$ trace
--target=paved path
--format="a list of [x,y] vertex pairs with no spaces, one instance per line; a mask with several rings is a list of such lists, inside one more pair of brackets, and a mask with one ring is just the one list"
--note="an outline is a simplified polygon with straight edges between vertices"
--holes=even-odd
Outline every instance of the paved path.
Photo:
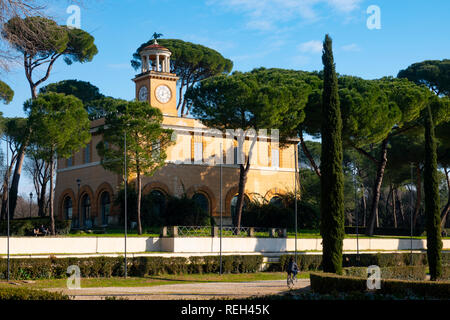
[[[239,299],[254,296],[260,296],[285,293],[289,291],[284,280],[275,280],[271,281],[262,281],[231,283],[217,282],[219,283],[196,283],[182,284],[164,285],[148,287],[110,287],[88,288],[82,288],[78,290],[73,290],[63,289],[63,293],[74,296],[75,300],[99,300],[108,297],[124,298],[131,300],[170,300],[175,299],[180,300],[184,299],[195,300],[202,300],[222,298],[230,298]],[[309,290],[310,283],[309,279],[299,279],[294,289],[302,289]],[[61,291],[61,289],[47,289],[50,291]]]

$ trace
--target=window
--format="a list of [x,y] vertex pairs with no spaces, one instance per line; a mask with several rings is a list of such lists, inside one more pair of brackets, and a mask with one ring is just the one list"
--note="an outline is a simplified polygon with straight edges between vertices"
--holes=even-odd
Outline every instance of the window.
[[84,161],[86,162],[84,163],[90,163],[91,161],[90,148],[90,144],[88,144],[85,148],[85,154],[84,152],[85,157]]
[[275,168],[279,168],[279,150],[277,149],[272,149],[272,167]]
[[90,198],[87,194],[83,196],[82,201],[82,212],[83,222],[84,226],[88,228],[92,227],[91,208],[91,202]]
[[103,192],[101,196],[101,211],[102,225],[108,225],[108,219],[110,212],[110,196],[108,192]]
[[201,142],[195,142],[194,145],[194,163],[202,163],[203,161],[203,143]]
[[64,199],[64,215],[66,220],[71,220],[72,218],[72,216],[73,208],[71,196],[70,198],[69,196]]
[[73,157],[69,157],[67,160],[67,167],[69,167],[73,166]]
[[210,212],[210,208],[209,199],[202,193],[195,193],[192,198],[203,211],[209,214]]

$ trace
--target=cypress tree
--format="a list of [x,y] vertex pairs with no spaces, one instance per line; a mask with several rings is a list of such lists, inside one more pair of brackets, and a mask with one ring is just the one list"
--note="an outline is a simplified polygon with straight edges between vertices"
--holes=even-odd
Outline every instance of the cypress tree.
[[437,280],[442,274],[442,256],[441,252],[442,248],[442,244],[440,224],[439,189],[437,165],[437,157],[436,144],[433,121],[430,106],[428,106],[428,113],[425,122],[425,156],[424,179],[425,201],[426,226],[427,238],[427,253],[430,275],[430,280]]
[[342,139],[341,135],[342,127],[342,123],[338,91],[338,85],[332,49],[332,40],[327,34],[323,46],[324,82],[322,108],[322,123],[321,132],[322,142],[321,165],[321,225],[320,229],[322,238],[323,252],[322,263],[324,272],[342,273],[342,255],[344,232],[344,191],[342,162],[343,160]]

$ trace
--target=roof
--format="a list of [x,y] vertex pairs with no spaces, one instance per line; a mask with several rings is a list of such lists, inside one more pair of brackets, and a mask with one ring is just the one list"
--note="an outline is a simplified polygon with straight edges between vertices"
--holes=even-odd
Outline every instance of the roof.
[[156,43],[155,45],[155,43],[150,45],[149,45],[145,47],[142,49],[141,50],[141,51],[150,49],[151,50],[153,49],[169,51],[170,50]]

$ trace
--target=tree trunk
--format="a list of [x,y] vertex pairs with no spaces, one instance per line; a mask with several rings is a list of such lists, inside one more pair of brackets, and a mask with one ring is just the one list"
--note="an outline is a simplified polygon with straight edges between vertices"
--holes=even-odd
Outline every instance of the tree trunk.
[[447,187],[448,195],[448,201],[444,208],[443,209],[440,216],[441,220],[441,228],[445,228],[447,218],[448,214],[450,211],[450,171],[447,170],[447,168],[444,168],[444,169],[446,176]]
[[54,209],[54,204],[53,185],[54,165],[53,156],[50,162],[50,193],[49,197],[50,205],[50,213],[51,227],[51,231],[52,235],[55,235],[55,228]]
[[393,190],[392,184],[389,185],[389,190],[385,203],[385,210],[386,216],[388,216],[389,210],[389,206],[391,205],[390,201]]
[[394,224],[394,228],[397,228],[397,220],[396,205],[396,201],[395,196],[396,190],[393,186],[392,191],[392,208]]
[[41,186],[40,196],[39,194],[38,196],[38,216],[41,217],[45,217],[46,212],[45,207],[46,209],[46,188],[47,184],[46,183]]
[[137,222],[138,234],[141,235],[142,233],[141,214],[141,202],[142,192],[141,183],[142,185],[141,178],[140,170],[138,167],[137,172],[137,176],[136,180],[137,188]]
[[414,212],[413,221],[413,225],[416,229],[417,225],[417,222],[420,211],[421,204],[422,200],[421,193],[421,173],[420,166],[417,162],[416,167],[416,177],[417,175],[416,184],[416,202]]
[[381,157],[378,164],[377,173],[374,185],[373,192],[374,194],[371,207],[371,211],[367,222],[368,224],[366,228],[366,235],[372,236],[374,232],[375,223],[378,215],[378,207],[384,173],[387,162],[387,152],[388,138],[383,140],[381,148]]
[[25,149],[23,146],[19,151],[17,160],[10,188],[10,213],[11,219],[13,218],[15,209],[17,204],[18,187],[19,185],[23,163],[25,156]]
[[246,165],[242,164],[240,164],[240,173],[239,180],[238,193],[238,197],[235,212],[235,226],[237,229],[237,234],[239,231],[241,224],[242,210],[243,208],[245,192],[245,188],[247,180],[247,175],[250,168],[250,163],[248,159]]
[[366,213],[367,205],[366,201],[364,185],[362,184],[361,191],[362,189],[362,201],[363,217],[363,225],[365,228],[366,224]]
[[303,136],[303,131],[300,131],[300,138],[302,149],[304,153],[308,159],[315,172],[318,176],[320,179],[321,175],[320,170],[315,161],[312,157],[304,141]]
[[397,189],[396,191],[396,200],[398,204],[399,209],[401,218],[402,220],[402,225],[404,225],[406,221],[405,220],[405,216],[404,211],[403,204],[399,196],[399,193]]

